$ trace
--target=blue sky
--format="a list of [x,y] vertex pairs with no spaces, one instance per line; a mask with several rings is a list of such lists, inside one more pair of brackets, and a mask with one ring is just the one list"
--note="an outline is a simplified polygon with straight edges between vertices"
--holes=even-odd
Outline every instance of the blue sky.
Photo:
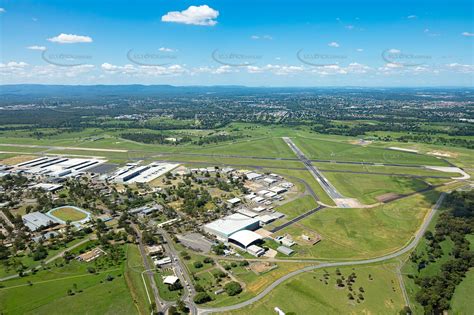
[[472,1],[284,1],[280,0],[248,1],[223,0],[219,1],[86,1],[44,1],[0,0],[1,49],[0,68],[1,83],[103,84],[133,84],[215,85],[234,84],[259,86],[472,86],[474,71],[474,10]]

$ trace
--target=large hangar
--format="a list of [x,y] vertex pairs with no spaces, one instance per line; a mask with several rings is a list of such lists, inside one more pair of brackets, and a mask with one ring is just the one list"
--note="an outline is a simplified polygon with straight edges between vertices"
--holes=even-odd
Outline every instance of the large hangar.
[[228,240],[229,242],[237,245],[245,249],[254,244],[261,242],[262,238],[262,236],[252,231],[248,230],[241,230],[229,236]]
[[222,218],[207,224],[203,226],[204,231],[210,234],[214,235],[220,240],[224,241],[228,241],[229,236],[233,234],[242,230],[248,230],[252,231],[257,229],[260,227],[260,223],[259,219],[253,218],[243,215],[239,213],[235,213]]

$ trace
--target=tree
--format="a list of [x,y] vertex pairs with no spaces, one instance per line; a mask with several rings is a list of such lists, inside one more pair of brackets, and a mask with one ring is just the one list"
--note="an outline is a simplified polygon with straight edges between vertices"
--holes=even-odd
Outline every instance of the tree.
[[197,261],[193,263],[194,267],[198,269],[198,268],[202,268],[203,267],[203,263],[199,261]]
[[242,292],[242,288],[240,284],[237,282],[233,281],[228,283],[224,286],[224,289],[229,296],[233,296],[238,294]]
[[211,300],[211,297],[205,292],[200,292],[195,295],[194,299],[193,299],[196,304],[200,304],[205,303]]

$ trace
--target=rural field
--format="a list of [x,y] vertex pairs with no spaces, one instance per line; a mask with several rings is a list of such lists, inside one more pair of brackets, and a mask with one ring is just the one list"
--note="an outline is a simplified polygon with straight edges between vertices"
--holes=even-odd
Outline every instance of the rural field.
[[[397,314],[404,306],[403,298],[395,270],[395,264],[388,263],[381,265],[359,266],[352,268],[339,268],[340,276],[335,268],[327,268],[304,273],[281,284],[261,300],[248,307],[226,314],[271,314],[276,306],[286,313],[305,314],[309,308],[315,313],[341,313],[362,314],[366,313],[385,314]],[[351,273],[355,273],[356,279],[352,286],[352,291],[349,290],[347,284],[340,288],[335,281],[343,275],[346,279]],[[362,299],[358,298],[361,286],[363,288]],[[354,299],[348,297],[349,292],[353,295]]]

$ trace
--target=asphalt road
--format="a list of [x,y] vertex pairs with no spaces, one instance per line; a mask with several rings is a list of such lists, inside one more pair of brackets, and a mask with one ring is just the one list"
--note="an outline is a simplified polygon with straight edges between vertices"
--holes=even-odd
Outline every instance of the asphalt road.
[[293,224],[307,217],[324,208],[326,208],[324,206],[320,206],[316,208],[315,208],[304,213],[298,216],[283,224],[272,229],[271,232],[274,233],[279,231],[287,227],[288,226]]
[[333,267],[347,266],[362,265],[380,262],[392,259],[402,255],[412,250],[417,245],[424,234],[434,215],[440,206],[447,194],[442,193],[415,236],[411,242],[404,248],[396,252],[376,258],[357,261],[322,263],[318,265],[310,266],[294,271],[278,279],[256,296],[246,301],[234,305],[214,308],[198,308],[199,314],[207,314],[221,312],[226,312],[239,309],[250,305],[260,300],[279,285],[285,281],[303,273],[318,269]]
[[[169,253],[172,260],[172,263],[177,276],[179,277],[184,289],[184,293],[181,299],[187,306],[190,310],[190,314],[198,314],[197,308],[193,300],[193,298],[196,293],[193,283],[188,273],[186,268],[179,257],[178,253],[174,247],[170,236],[165,230],[160,228],[158,232],[163,235],[163,237],[167,244],[163,244],[163,245],[167,253]],[[164,309],[166,310],[170,305]]]
[[336,189],[323,175],[311,162],[309,159],[307,159],[303,152],[295,145],[291,139],[287,137],[283,137],[283,139],[298,157],[300,161],[304,164],[307,169],[320,184],[325,191],[331,199],[341,199],[345,197],[339,193]]
[[153,295],[157,310],[160,311],[167,307],[167,302],[160,298],[158,289],[155,281],[154,274],[153,269],[154,271],[154,266],[150,266],[150,265],[142,240],[141,232],[139,228],[134,224],[131,225],[137,234],[137,238],[139,245],[139,249],[147,275],[153,292]]

